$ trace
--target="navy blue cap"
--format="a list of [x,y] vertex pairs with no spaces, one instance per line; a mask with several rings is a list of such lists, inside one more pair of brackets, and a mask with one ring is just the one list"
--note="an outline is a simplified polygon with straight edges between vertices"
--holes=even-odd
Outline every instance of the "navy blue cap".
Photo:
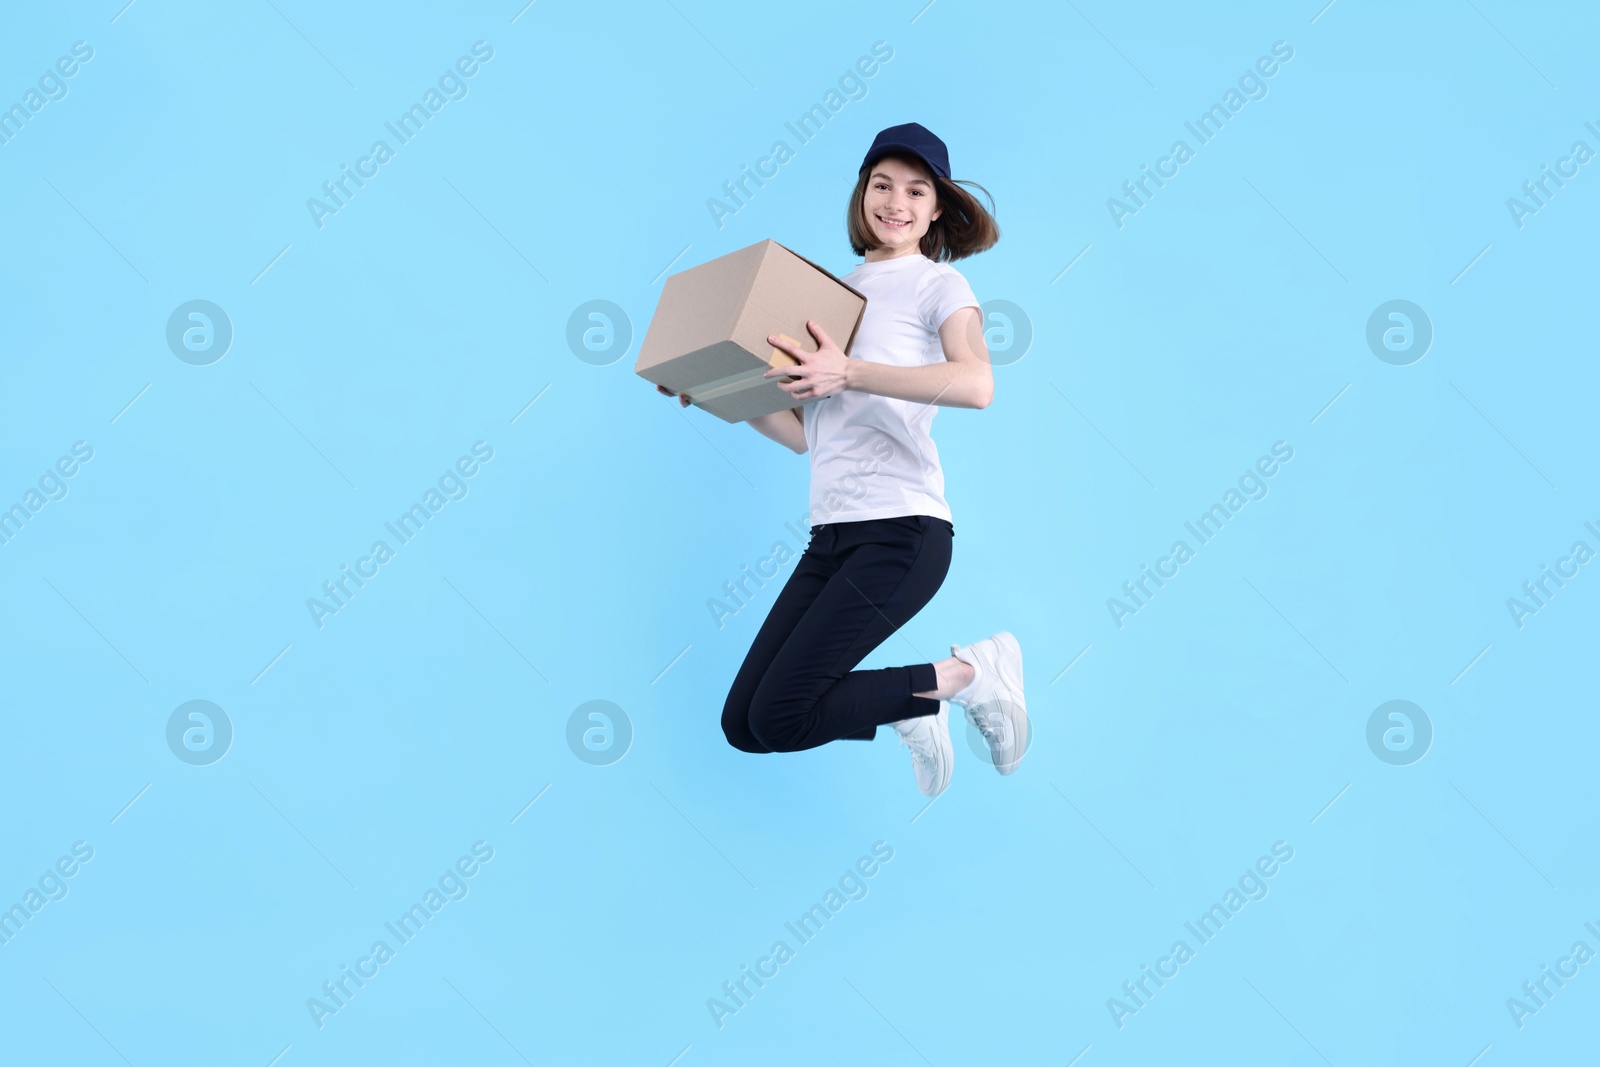
[[862,163],[861,170],[865,170],[885,155],[897,152],[907,153],[920,159],[935,175],[950,180],[948,152],[945,143],[930,131],[918,123],[907,123],[882,130],[877,134]]

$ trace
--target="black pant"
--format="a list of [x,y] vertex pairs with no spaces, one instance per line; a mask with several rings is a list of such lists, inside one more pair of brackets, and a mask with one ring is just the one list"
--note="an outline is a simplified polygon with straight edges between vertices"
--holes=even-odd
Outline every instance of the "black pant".
[[933,663],[862,671],[852,669],[927,604],[942,585],[951,562],[953,525],[940,517],[917,515],[812,526],[811,539],[762,625],[736,677],[724,706],[722,726],[730,745],[754,753],[807,750],[841,738],[872,740],[877,726],[939,712],[939,700],[911,695],[938,688]]

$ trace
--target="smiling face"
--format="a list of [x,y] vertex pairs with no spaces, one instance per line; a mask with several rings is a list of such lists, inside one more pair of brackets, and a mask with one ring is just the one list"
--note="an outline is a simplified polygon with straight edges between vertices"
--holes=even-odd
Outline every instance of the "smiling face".
[[937,204],[933,176],[921,164],[887,155],[872,165],[862,201],[862,210],[866,227],[880,247],[866,250],[865,260],[871,262],[919,253],[921,241],[931,224],[942,213]]

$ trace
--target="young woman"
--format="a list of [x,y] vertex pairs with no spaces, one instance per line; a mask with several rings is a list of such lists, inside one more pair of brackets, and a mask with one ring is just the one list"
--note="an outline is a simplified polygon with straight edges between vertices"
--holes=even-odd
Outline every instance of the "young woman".
[[1021,760],[1028,738],[1020,647],[1004,630],[931,663],[862,671],[853,668],[928,603],[942,584],[951,562],[953,527],[931,425],[937,405],[981,409],[991,402],[993,383],[979,305],[964,277],[947,263],[986,250],[998,241],[998,225],[971,194],[951,180],[946,145],[924,127],[912,122],[880,131],[863,161],[849,204],[846,227],[853,251],[865,260],[842,280],[869,298],[850,357],[815,323],[807,324],[820,349],[812,355],[776,335],[768,339],[801,363],[769,372],[790,395],[813,402],[749,421],[756,430],[800,454],[811,452],[811,540],[758,632],[726,699],[721,723],[731,745],[751,753],[800,751],[840,739],[871,740],[879,725],[891,725],[911,752],[918,788],[937,797],[950,782],[953,763],[947,704],[957,702],[986,739],[995,769],[1009,775]]

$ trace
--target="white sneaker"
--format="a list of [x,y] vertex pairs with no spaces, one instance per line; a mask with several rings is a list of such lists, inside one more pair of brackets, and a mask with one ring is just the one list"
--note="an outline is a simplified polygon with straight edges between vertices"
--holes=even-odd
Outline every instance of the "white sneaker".
[[940,795],[950,783],[953,767],[953,749],[948,727],[948,701],[940,701],[940,709],[936,714],[905,719],[892,724],[903,744],[910,749],[918,787],[923,794],[931,797]]
[[974,681],[951,699],[964,707],[968,719],[982,734],[988,743],[993,764],[1000,774],[1009,775],[1017,769],[1029,743],[1029,727],[1023,689],[1023,666],[1019,643],[1011,633],[1003,631],[965,647],[951,646],[953,656],[975,667]]

